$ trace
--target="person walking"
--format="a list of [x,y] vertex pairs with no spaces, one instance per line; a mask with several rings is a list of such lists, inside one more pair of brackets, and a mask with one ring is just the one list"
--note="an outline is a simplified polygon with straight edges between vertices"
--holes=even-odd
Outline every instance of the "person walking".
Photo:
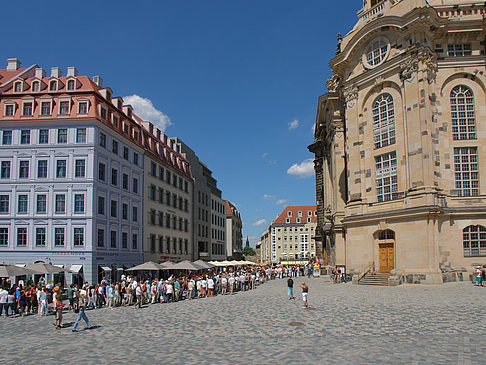
[[55,285],[57,286],[53,289],[54,294],[53,295],[53,308],[55,312],[55,320],[54,324],[56,328],[56,329],[60,329],[63,327],[62,323],[63,315],[62,310],[63,312],[63,302],[62,302],[60,286]]
[[287,281],[288,292],[288,296],[289,300],[291,299],[295,299],[293,295],[293,287],[294,283],[292,278],[290,276]]
[[90,329],[91,325],[85,313],[86,308],[87,304],[87,297],[86,290],[83,289],[79,291],[79,297],[78,308],[79,312],[77,318],[73,327],[72,332],[78,332],[77,327],[78,329],[79,322],[80,322],[82,318],[86,323],[88,329]]
[[304,282],[302,282],[300,286],[302,289],[302,296],[304,308],[308,308],[309,307],[308,302],[308,295],[309,289],[306,283]]

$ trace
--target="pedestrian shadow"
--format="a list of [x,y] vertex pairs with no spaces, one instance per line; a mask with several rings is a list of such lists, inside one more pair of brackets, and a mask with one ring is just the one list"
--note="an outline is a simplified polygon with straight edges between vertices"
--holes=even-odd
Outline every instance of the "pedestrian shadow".
[[62,328],[68,328],[73,326],[75,322],[66,322],[68,323],[63,323]]
[[87,327],[83,330],[87,331],[97,329],[102,327],[99,325],[94,325],[89,328]]

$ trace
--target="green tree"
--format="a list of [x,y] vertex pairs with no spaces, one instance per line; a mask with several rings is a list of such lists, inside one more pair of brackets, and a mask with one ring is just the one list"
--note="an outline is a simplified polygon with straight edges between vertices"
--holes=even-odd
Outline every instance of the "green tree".
[[247,246],[243,248],[243,254],[246,255],[251,256],[255,256],[256,254],[255,250],[248,246]]

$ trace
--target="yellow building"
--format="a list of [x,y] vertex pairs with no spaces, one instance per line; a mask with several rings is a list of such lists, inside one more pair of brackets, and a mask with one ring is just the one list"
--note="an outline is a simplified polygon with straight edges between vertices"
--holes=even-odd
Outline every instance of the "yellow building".
[[333,74],[327,83],[328,92],[319,98],[314,142],[309,148],[315,155],[316,186],[318,221],[316,241],[326,251],[330,265],[345,266],[349,273],[362,273],[374,266],[378,272],[390,273],[402,281],[437,282],[460,279],[463,271],[472,272],[475,265],[486,263],[486,187],[486,147],[480,140],[486,140],[485,11],[484,1],[462,0],[365,0],[354,28],[344,37],[338,36],[338,49],[330,64]]

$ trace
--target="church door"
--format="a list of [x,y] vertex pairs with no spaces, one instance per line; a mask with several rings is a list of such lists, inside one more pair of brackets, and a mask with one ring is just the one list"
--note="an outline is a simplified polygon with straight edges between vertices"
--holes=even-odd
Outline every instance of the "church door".
[[379,245],[380,263],[380,272],[383,273],[389,273],[393,268],[394,270],[394,244],[392,243],[384,243]]

